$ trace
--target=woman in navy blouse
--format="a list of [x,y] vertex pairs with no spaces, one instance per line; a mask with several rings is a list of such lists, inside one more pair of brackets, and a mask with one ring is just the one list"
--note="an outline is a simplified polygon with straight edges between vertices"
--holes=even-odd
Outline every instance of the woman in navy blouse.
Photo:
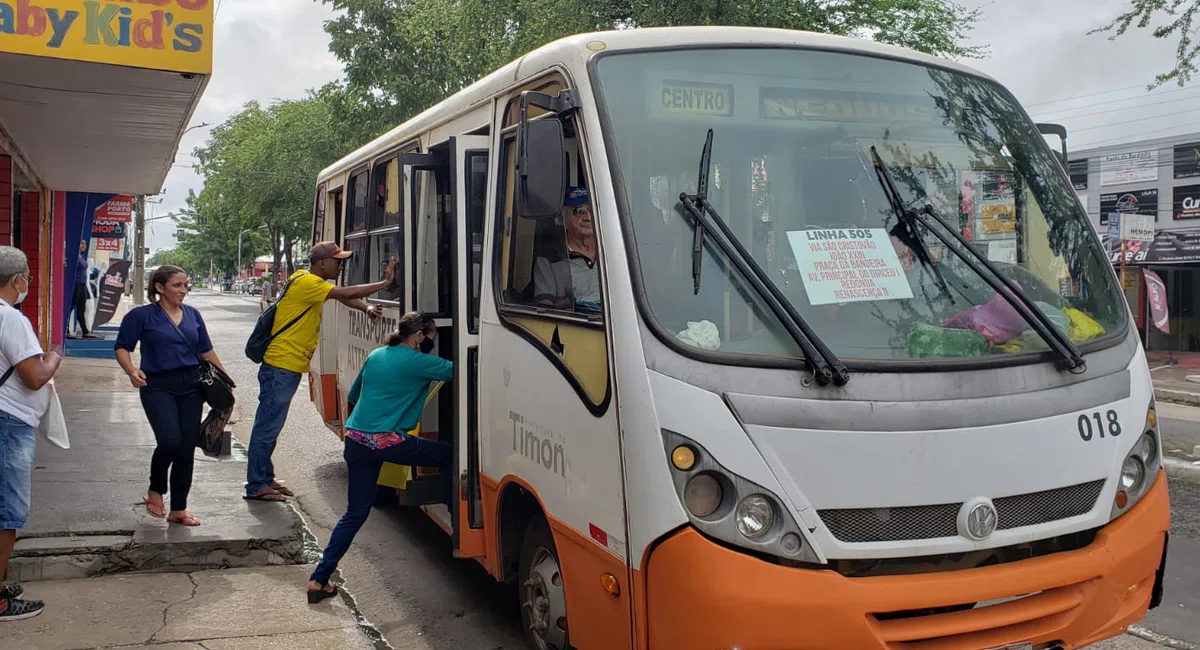
[[[143,502],[152,516],[188,526],[199,526],[200,521],[187,512],[187,497],[191,486],[196,443],[201,430],[201,417],[204,400],[200,387],[200,357],[225,370],[216,354],[199,311],[183,303],[188,291],[188,277],[180,267],[162,265],[151,274],[147,295],[150,303],[131,310],[123,318],[115,345],[116,359],[140,393],[140,398],[156,439],[156,447],[151,460],[149,491]],[[131,354],[140,342],[141,346],[141,368],[133,366]],[[171,499],[169,516],[165,509],[164,497],[169,492]]]

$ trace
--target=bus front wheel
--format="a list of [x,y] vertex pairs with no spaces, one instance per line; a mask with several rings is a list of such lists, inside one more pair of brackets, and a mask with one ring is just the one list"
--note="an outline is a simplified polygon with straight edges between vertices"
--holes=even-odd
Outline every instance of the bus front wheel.
[[522,620],[527,639],[535,650],[566,650],[570,647],[567,621],[564,582],[554,541],[546,519],[540,514],[536,514],[529,523],[523,537],[519,568]]

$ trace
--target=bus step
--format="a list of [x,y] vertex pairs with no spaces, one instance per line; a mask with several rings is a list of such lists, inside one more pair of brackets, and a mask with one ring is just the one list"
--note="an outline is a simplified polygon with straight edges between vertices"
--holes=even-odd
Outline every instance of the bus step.
[[418,506],[442,502],[439,480],[436,476],[419,476],[409,480],[404,490],[398,492],[398,499],[399,505],[410,506]]

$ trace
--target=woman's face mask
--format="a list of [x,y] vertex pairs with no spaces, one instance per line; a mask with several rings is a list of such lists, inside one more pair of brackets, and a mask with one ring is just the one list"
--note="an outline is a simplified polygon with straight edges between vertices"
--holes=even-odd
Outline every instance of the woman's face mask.
[[431,352],[435,345],[435,341],[427,335],[423,335],[423,338],[420,344],[420,351],[427,354]]

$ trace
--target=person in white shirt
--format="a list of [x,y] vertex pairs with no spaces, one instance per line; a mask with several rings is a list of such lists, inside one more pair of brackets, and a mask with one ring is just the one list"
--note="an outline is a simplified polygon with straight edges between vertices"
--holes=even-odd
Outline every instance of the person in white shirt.
[[[31,278],[26,255],[18,249],[0,245],[0,579],[5,575],[16,539],[16,531],[25,527],[29,514],[37,428],[49,404],[49,392],[45,387],[60,367],[61,357],[55,352],[44,353],[30,322],[15,306],[21,303],[29,292]],[[0,585],[0,622],[30,618],[42,613],[44,602],[21,599],[22,589],[17,584]]]

